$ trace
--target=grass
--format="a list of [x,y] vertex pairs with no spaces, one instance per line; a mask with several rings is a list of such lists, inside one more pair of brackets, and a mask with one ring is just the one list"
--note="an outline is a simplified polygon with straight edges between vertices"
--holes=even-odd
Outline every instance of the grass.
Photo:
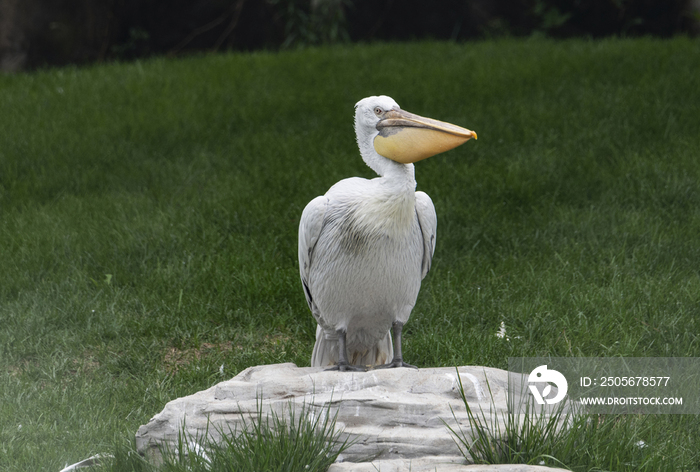
[[[506,368],[508,356],[699,356],[700,284],[700,88],[700,41],[681,38],[670,40],[544,41],[501,41],[460,44],[431,42],[348,46],[281,53],[227,54],[51,70],[0,78],[0,471],[55,471],[94,454],[111,451],[170,400],[198,391],[255,364],[283,362],[309,363],[315,329],[298,280],[295,233],[303,206],[343,177],[372,176],[357,154],[352,128],[353,104],[362,97],[383,93],[394,97],[405,109],[477,130],[480,140],[417,164],[418,187],[432,196],[439,217],[438,249],[404,336],[406,361],[422,366],[483,365]],[[697,469],[700,422],[692,416],[650,416],[640,436],[647,444],[669,440],[682,468]],[[494,336],[504,322],[509,340]]]
[[258,402],[257,415],[248,419],[242,417],[244,426],[241,431],[219,431],[222,442],[214,442],[206,437],[190,437],[183,428],[175,448],[171,449],[164,444],[160,451],[162,464],[156,466],[139,455],[132,443],[118,444],[112,461],[98,468],[104,471],[115,471],[148,472],[162,470],[170,472],[249,471],[288,472],[298,471],[303,472],[325,471],[351,443],[341,438],[342,433],[336,429],[337,412],[332,415],[330,407],[317,411],[305,404],[298,406],[289,403],[286,413],[279,415],[272,410],[270,416],[263,412],[262,402]]

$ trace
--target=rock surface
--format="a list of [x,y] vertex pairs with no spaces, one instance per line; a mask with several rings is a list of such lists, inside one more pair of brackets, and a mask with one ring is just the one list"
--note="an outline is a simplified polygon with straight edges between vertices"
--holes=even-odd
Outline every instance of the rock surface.
[[[527,472],[545,468],[529,466],[467,466],[446,424],[470,434],[466,409],[460,397],[459,382],[456,368],[391,369],[362,372],[328,372],[318,368],[300,368],[292,363],[250,367],[232,379],[195,394],[172,401],[136,433],[136,445],[140,452],[157,460],[161,443],[175,444],[184,427],[187,437],[201,438],[207,433],[212,440],[217,440],[221,431],[241,431],[244,419],[257,414],[260,401],[263,414],[273,411],[279,415],[289,410],[290,405],[297,407],[305,406],[317,414],[337,413],[336,427],[343,431],[342,439],[349,438],[355,441],[331,468],[330,472],[397,471],[508,471]],[[458,369],[465,395],[472,410],[484,412],[488,423],[501,419],[507,410],[506,401],[508,372],[494,368],[467,366]]]

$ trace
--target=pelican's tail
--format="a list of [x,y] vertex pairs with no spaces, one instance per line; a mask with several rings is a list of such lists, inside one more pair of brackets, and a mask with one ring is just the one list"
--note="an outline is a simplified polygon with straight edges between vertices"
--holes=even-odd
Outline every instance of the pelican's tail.
[[[379,365],[389,363],[393,358],[393,346],[390,331],[388,331],[385,337],[372,348],[362,352],[349,350],[348,355],[350,364],[360,366]],[[317,325],[316,340],[312,355],[311,362],[311,367],[325,367],[337,364],[339,359],[338,339],[336,335],[327,336],[324,332],[321,326]]]

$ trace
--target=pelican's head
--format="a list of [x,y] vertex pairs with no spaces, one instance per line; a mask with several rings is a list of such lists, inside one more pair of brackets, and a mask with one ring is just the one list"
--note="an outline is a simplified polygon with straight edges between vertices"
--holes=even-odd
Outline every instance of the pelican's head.
[[392,98],[385,96],[371,96],[363,99],[356,104],[355,127],[358,142],[363,158],[373,169],[371,155],[376,154],[403,164],[410,164],[457,147],[472,138],[477,138],[476,133],[458,126],[432,119],[419,116],[402,110]]

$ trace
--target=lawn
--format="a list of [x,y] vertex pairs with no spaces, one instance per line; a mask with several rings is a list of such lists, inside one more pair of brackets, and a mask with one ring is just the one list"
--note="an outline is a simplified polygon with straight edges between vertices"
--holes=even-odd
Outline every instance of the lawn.
[[[299,281],[296,252],[298,220],[306,203],[344,177],[373,177],[358,155],[352,126],[354,104],[366,95],[387,94],[408,110],[476,130],[480,139],[415,165],[418,188],[432,196],[438,215],[438,239],[434,260],[404,335],[405,360],[419,366],[487,365],[506,369],[508,356],[700,356],[700,40],[679,38],[593,41],[504,40],[460,44],[431,42],[314,48],[281,53],[223,54],[51,70],[0,77],[0,471],[55,471],[96,453],[111,451],[172,399],[204,389],[255,364],[287,362],[308,366],[316,330]],[[675,468],[699,469],[700,423],[695,415],[646,417],[657,434],[645,438],[652,450],[673,451]],[[509,339],[494,336],[503,322]]]

